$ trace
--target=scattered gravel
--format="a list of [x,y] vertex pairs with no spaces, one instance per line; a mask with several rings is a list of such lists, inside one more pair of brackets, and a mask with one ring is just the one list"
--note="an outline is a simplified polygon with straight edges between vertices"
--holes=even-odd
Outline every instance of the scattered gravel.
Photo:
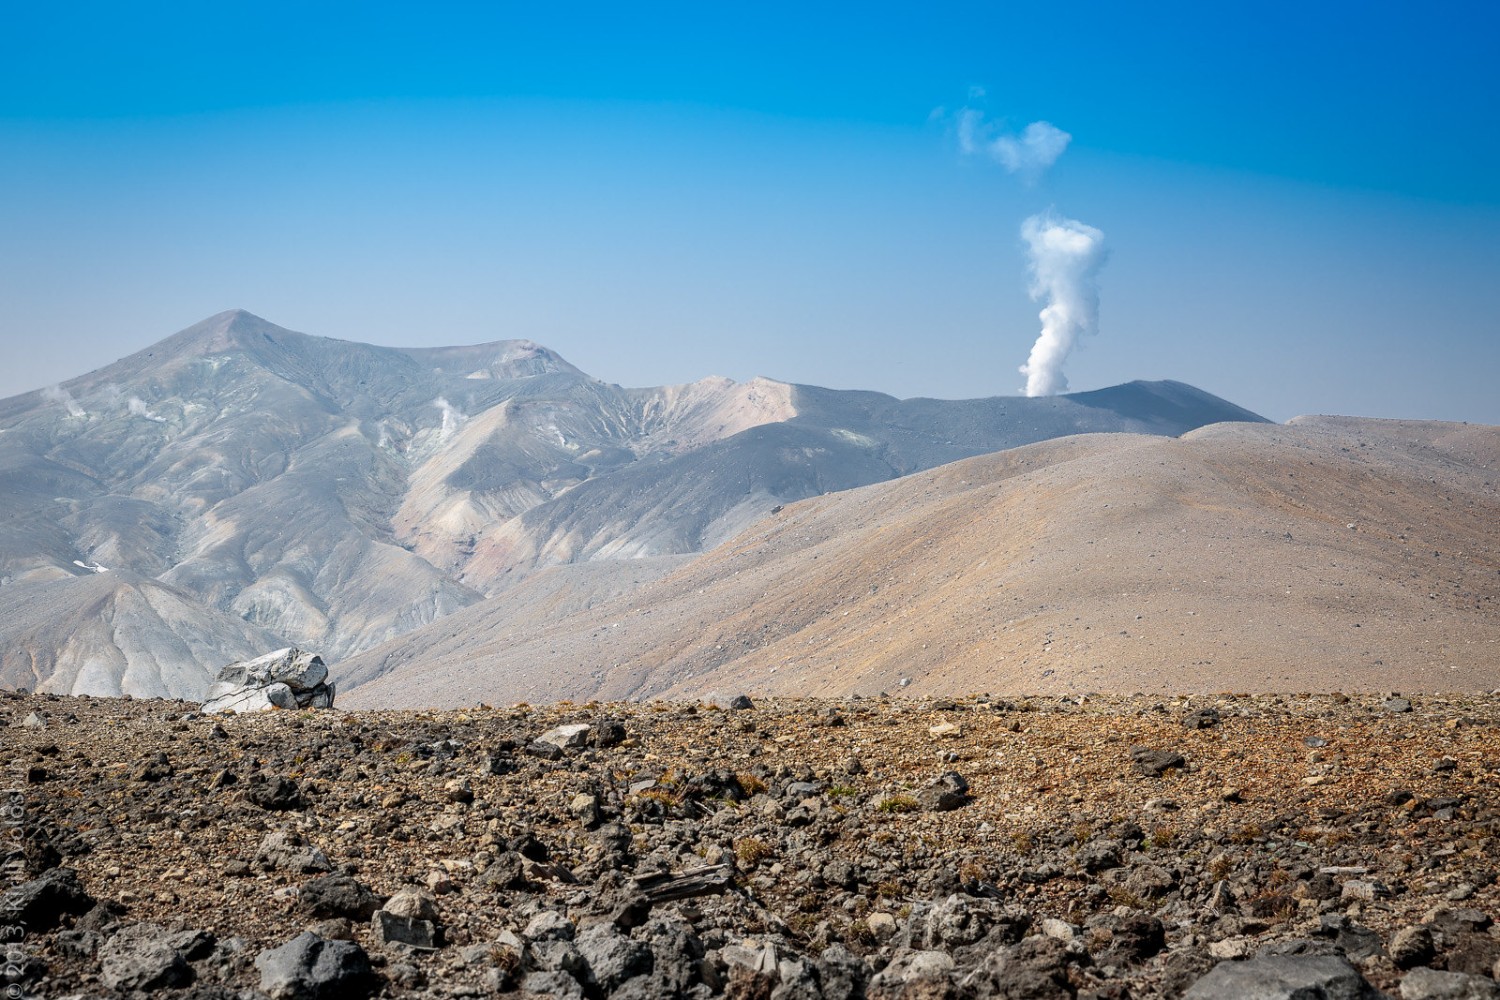
[[1500,764],[1500,696],[1401,696],[1411,710],[1392,711],[1393,695],[1125,698],[757,700],[751,708],[662,703],[412,712],[283,711],[206,719],[181,702],[1,694],[0,757],[7,779],[4,923],[20,925],[3,981],[31,997],[456,997],[513,993],[587,997],[1038,997],[1135,998],[1236,995],[1277,997],[1316,987],[1350,996],[1495,996],[1500,808],[1493,792]]

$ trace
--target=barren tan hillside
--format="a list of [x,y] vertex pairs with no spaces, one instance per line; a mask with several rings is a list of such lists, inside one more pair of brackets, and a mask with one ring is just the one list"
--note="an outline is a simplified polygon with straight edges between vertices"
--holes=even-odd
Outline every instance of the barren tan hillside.
[[350,661],[344,667],[351,680],[391,672],[346,694],[360,706],[698,694],[720,690],[797,694],[1217,690],[1478,690],[1500,686],[1500,427],[1305,417],[1287,425],[1220,424],[1174,439],[1118,435],[1079,436],[960,462],[902,480],[794,504],[661,580],[584,611],[526,620],[497,615],[484,603]]

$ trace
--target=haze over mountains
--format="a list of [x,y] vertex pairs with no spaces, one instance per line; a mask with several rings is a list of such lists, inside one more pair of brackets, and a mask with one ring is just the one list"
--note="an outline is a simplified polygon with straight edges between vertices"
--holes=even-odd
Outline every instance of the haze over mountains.
[[1260,421],[1249,412],[1179,382],[1139,383],[1061,397],[899,401],[877,393],[832,391],[759,379],[740,384],[716,377],[681,386],[629,390],[595,380],[529,340],[411,351],[299,335],[237,310],[220,314],[123,360],[63,384],[0,402],[0,684],[74,693],[200,696],[223,663],[291,643],[351,662],[350,681],[375,677],[398,661],[373,649],[476,606],[501,614],[514,593],[529,615],[544,603],[553,615],[628,595],[702,551],[767,522],[776,506],[876,483],[970,457],[1078,433],[1179,434],[1217,421]]

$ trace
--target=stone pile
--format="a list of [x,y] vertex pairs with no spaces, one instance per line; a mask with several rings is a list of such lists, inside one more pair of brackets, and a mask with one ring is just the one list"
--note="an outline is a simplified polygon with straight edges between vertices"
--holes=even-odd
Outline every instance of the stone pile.
[[246,661],[230,664],[221,670],[201,709],[203,714],[256,712],[274,709],[332,708],[336,688],[328,678],[328,670],[320,656],[289,647]]

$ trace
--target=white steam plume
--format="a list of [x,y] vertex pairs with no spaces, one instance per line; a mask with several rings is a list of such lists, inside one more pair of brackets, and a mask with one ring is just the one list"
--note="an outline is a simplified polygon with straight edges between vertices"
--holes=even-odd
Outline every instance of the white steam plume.
[[957,136],[960,149],[965,154],[985,154],[1012,173],[1018,174],[1029,181],[1035,181],[1052,166],[1067,148],[1072,138],[1070,134],[1045,121],[1031,122],[1017,135],[1001,132],[993,125],[984,121],[984,111],[965,107],[957,114]]
[[153,413],[139,397],[131,395],[128,399],[127,404],[128,412],[132,415],[141,417],[156,422],[165,422],[165,418]]
[[440,430],[440,441],[446,441],[468,417],[450,403],[444,397],[440,396],[432,404],[442,412],[442,422]]
[[42,390],[42,395],[45,400],[62,404],[67,410],[70,416],[77,418],[86,417],[87,413],[69,393],[59,385],[53,385]]
[[1104,235],[1100,230],[1074,220],[1060,218],[1049,212],[1031,216],[1022,223],[1021,234],[1029,246],[1032,298],[1046,303],[1040,314],[1042,330],[1020,372],[1028,377],[1024,392],[1029,397],[1052,395],[1068,390],[1062,367],[1079,336],[1098,332],[1098,295],[1095,278],[1105,262]]

